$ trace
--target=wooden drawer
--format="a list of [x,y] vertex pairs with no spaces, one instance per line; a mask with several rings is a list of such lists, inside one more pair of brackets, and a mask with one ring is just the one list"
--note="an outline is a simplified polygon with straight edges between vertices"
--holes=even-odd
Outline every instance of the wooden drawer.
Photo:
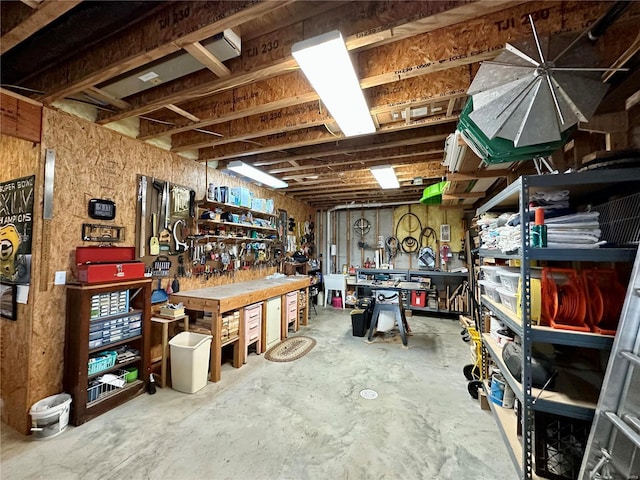
[[261,321],[262,320],[258,319],[247,324],[245,334],[246,344],[252,343],[260,338],[261,332]]
[[262,302],[257,304],[251,305],[244,308],[245,334],[245,342],[247,345],[256,341],[260,338],[261,334],[262,312]]
[[250,321],[257,321],[261,320],[262,316],[262,303],[251,305],[244,308],[244,319],[247,326]]
[[286,307],[287,311],[293,308],[293,309],[297,309],[298,292],[297,291],[295,292],[291,292],[287,294],[286,295]]

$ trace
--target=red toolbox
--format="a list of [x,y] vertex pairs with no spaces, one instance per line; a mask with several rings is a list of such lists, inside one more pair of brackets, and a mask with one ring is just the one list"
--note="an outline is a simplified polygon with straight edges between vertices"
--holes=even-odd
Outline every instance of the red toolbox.
[[415,290],[411,292],[411,303],[410,301],[411,306],[418,307],[425,307],[426,305],[426,299],[427,293],[426,291],[418,290],[419,291]]
[[76,247],[76,261],[78,272],[77,274],[79,282],[88,283],[103,283],[124,280],[141,279],[145,277],[145,264],[135,259],[135,247]]

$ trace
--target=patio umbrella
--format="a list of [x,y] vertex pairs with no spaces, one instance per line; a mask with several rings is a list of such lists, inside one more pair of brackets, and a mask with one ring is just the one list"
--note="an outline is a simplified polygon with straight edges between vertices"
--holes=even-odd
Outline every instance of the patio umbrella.
[[594,50],[582,34],[568,45],[559,45],[557,41],[538,37],[533,20],[529,17],[533,33],[533,39],[515,44],[507,44],[505,51],[498,56],[495,61],[483,62],[467,93],[472,96],[474,110],[468,116],[489,139],[498,137],[513,141],[515,148],[559,141],[563,133],[579,122],[588,122],[608,89],[608,85],[599,80],[599,72],[609,70],[605,68],[581,67],[586,62],[593,63],[595,58]]

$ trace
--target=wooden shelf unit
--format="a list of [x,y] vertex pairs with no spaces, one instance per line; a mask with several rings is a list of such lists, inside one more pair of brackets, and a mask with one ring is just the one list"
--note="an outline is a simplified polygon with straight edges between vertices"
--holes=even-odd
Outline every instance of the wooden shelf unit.
[[[145,391],[150,363],[149,353],[150,349],[150,320],[151,278],[94,285],[76,284],[67,284],[66,331],[64,375],[64,391],[71,393],[72,399],[70,422],[74,425],[80,425],[93,418],[122,404]],[[140,327],[142,333],[93,348],[89,348],[91,325],[108,319],[115,319],[127,317],[138,312],[141,316]],[[126,384],[121,388],[115,389],[97,399],[89,399],[89,382],[103,374],[113,372],[125,367],[136,367],[138,371],[138,380]],[[125,344],[139,351],[139,355],[132,359],[99,372],[89,375],[88,363],[91,356],[103,352],[113,350]],[[127,301],[127,312],[92,319],[92,297],[96,295],[116,293],[128,290]]]

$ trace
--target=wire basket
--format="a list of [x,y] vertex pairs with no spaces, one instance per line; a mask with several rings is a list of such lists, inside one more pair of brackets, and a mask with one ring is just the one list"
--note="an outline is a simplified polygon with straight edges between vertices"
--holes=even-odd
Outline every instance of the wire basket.
[[114,366],[117,358],[117,352],[113,351],[103,351],[100,356],[89,358],[88,365],[88,375],[93,375],[110,368]]
[[129,373],[127,370],[121,369],[112,374],[108,374],[91,381],[87,390],[87,402],[90,403],[103,399],[115,393],[123,388],[127,383],[126,378]]
[[640,193],[636,193],[610,201],[592,208],[600,213],[599,220],[601,231],[601,239],[613,244],[621,246],[629,245],[636,246],[640,243]]

